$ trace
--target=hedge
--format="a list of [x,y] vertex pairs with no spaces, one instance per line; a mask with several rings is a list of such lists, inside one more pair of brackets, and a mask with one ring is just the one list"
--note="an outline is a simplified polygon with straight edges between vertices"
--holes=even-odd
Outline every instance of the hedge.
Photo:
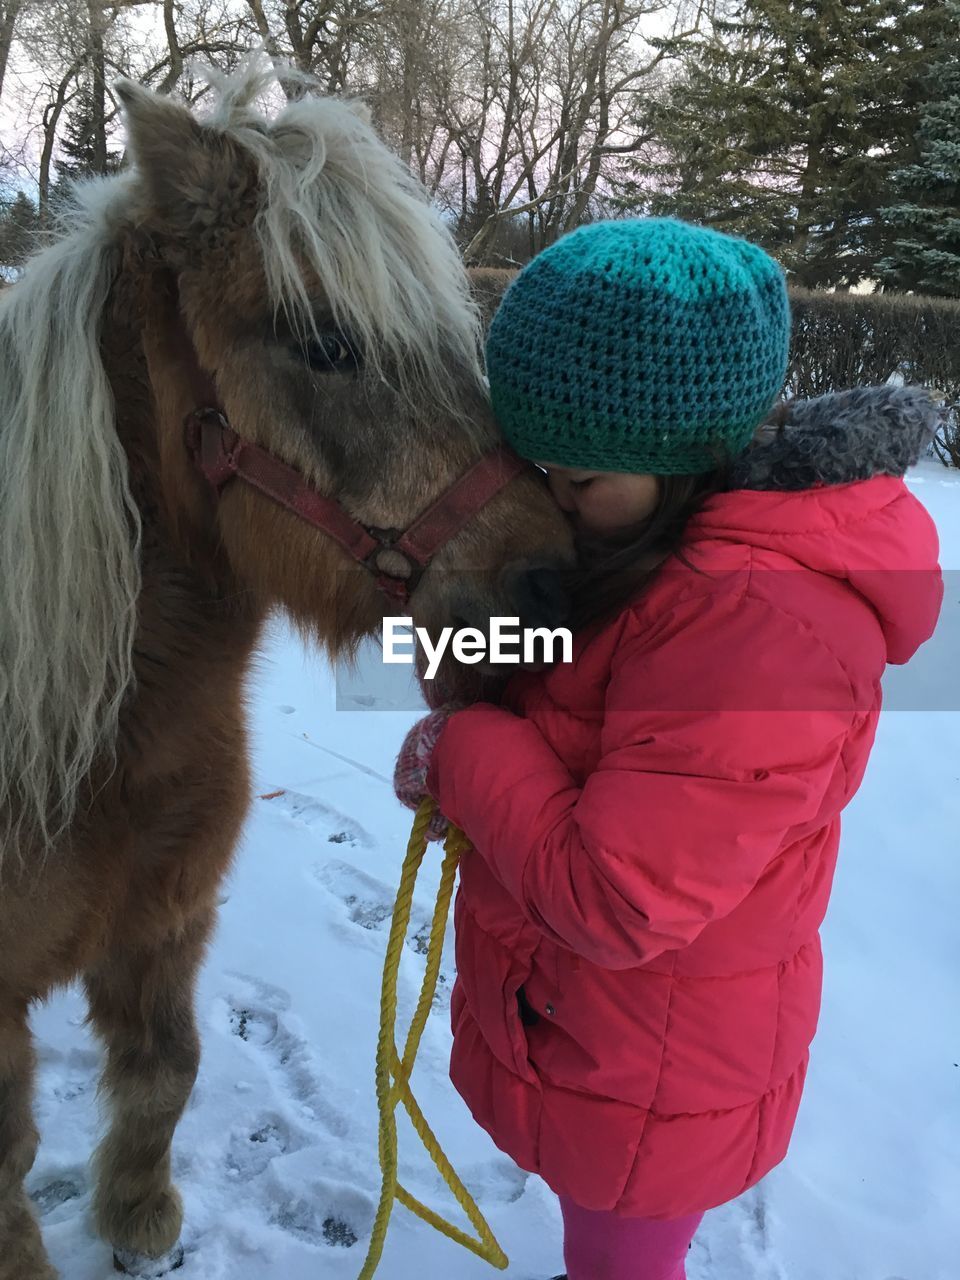
[[[793,334],[787,384],[790,394],[807,397],[851,386],[883,383],[894,377],[929,387],[944,405],[944,422],[935,447],[943,462],[960,467],[960,301],[903,294],[870,294],[836,293],[791,289]],[[487,324],[515,271],[479,267],[470,273],[477,300]]]

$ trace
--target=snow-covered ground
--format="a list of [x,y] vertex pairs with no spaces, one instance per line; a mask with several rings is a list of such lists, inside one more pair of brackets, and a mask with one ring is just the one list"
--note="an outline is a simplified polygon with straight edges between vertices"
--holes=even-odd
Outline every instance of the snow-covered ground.
[[[410,826],[389,785],[395,751],[415,712],[337,712],[333,676],[321,660],[307,656],[285,627],[276,627],[252,684],[257,799],[233,873],[225,886],[220,927],[199,988],[204,1053],[200,1076],[175,1142],[175,1170],[186,1204],[184,1280],[338,1280],[358,1274],[379,1191],[373,1074],[381,964],[393,894]],[[847,814],[839,875],[825,929],[826,977],[824,1009],[798,1128],[789,1159],[750,1194],[708,1215],[690,1254],[689,1280],[956,1280],[960,1275],[960,955],[957,905],[960,900],[960,721],[956,666],[945,667],[948,646],[935,649],[941,700],[931,700],[901,683],[894,704],[926,708],[886,713],[865,784]],[[95,1140],[98,1052],[82,1026],[83,1001],[71,990],[35,1013],[40,1065],[36,1104],[43,1140],[29,1183],[53,1259],[66,1280],[104,1280],[112,1274],[110,1250],[89,1233],[87,1159]],[[517,1170],[473,1124],[447,1080],[450,945],[415,1078],[415,1092],[510,1257],[509,1278],[543,1280],[561,1270],[559,1217],[545,1185]],[[495,1272],[398,1207],[379,1274],[386,1280],[468,1280]],[[960,636],[960,477],[928,460],[910,478],[942,529],[950,606],[943,635]],[[457,1211],[410,1130],[401,1129],[401,1176],[411,1191],[446,1214]],[[420,946],[438,859],[431,853],[400,977],[408,1009],[424,967]]]

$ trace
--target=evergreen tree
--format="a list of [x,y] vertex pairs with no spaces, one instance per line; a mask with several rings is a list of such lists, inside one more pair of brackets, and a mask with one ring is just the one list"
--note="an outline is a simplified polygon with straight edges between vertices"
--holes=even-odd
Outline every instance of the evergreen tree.
[[34,250],[39,230],[38,208],[24,191],[18,191],[13,201],[0,203],[0,267],[5,275],[20,268]]
[[881,211],[886,221],[900,233],[876,268],[884,283],[900,289],[960,298],[960,1],[945,0],[957,33],[951,49],[943,51],[926,76],[929,98],[921,110],[921,120],[917,135],[918,160],[893,173],[893,185],[901,201]]
[[71,107],[65,113],[65,124],[57,161],[58,189],[62,189],[65,180],[100,174],[105,175],[113,173],[120,168],[122,153],[106,149],[104,158],[98,155],[95,120],[96,116],[93,89],[89,82],[85,82],[78,92]]
[[879,210],[886,201],[890,170],[910,156],[922,94],[922,72],[932,49],[941,47],[949,24],[941,6],[918,0],[751,0],[739,3],[685,59],[681,73],[653,115],[659,144],[651,156],[629,174],[622,205],[694,219],[755,239],[780,257],[796,282],[807,286],[850,285],[872,276],[883,247]]

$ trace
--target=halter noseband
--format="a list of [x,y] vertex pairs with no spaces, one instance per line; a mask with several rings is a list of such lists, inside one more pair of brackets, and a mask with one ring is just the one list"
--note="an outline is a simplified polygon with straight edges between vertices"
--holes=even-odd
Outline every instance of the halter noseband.
[[[218,495],[235,476],[333,538],[353,559],[374,575],[378,589],[405,606],[429,564],[440,549],[459,532],[480,509],[511,480],[530,466],[502,443],[481,457],[405,530],[368,527],[349,515],[338,501],[321,495],[306,482],[300,473],[259,446],[244,440],[235,432],[221,410],[209,407],[195,410],[185,420],[186,445],[194,462]],[[397,572],[385,569],[379,559],[384,553],[404,559],[405,571]]]

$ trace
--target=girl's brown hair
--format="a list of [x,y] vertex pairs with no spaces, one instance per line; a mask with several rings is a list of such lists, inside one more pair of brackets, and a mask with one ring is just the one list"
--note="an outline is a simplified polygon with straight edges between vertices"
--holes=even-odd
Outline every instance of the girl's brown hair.
[[570,625],[574,631],[613,615],[638,596],[663,562],[680,550],[687,524],[709,497],[727,488],[726,466],[702,475],[659,476],[659,496],[656,508],[646,519],[612,537],[580,536],[577,540],[578,566],[569,576],[567,585],[572,600]]

